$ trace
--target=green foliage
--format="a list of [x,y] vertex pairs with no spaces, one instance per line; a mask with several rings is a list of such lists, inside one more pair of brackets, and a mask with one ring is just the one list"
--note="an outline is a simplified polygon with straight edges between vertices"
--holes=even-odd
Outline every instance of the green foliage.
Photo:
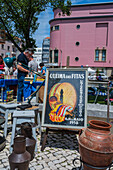
[[102,73],[104,73],[104,68],[102,68]]
[[[70,15],[70,11],[69,11],[71,3],[71,0],[0,0],[0,28],[6,31],[8,39],[10,39],[19,50],[19,51],[23,51],[25,49],[29,47],[35,47],[35,40],[33,39],[33,35],[38,28],[39,24],[38,22],[38,18],[39,14],[43,11],[48,7],[56,8],[60,8],[65,14]],[[17,38],[15,40],[15,36],[21,39],[23,43],[22,48],[19,47],[17,42]]]
[[[106,104],[105,99],[108,97],[106,96],[98,96],[98,99],[97,97],[96,103],[102,104]],[[94,103],[96,96],[94,95],[95,96],[89,95],[88,96],[88,103]]]
[[97,68],[96,72],[96,76],[99,76],[99,69]]

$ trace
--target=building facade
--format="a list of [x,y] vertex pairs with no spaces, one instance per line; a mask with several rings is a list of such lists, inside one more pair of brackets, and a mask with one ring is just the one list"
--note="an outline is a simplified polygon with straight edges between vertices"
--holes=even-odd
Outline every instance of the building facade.
[[16,52],[17,52],[16,48],[12,42],[10,41],[5,41],[4,43],[0,43],[0,55],[2,55],[3,59],[6,55],[11,56],[16,56]]
[[45,37],[47,38],[43,39],[42,48],[42,62],[46,65],[48,65],[49,61],[49,55],[50,41],[50,37]]
[[38,67],[39,65],[42,61],[42,48],[35,48],[35,53],[34,51],[33,57],[38,64]]
[[[7,39],[5,30],[0,30],[0,55],[4,58],[6,55],[10,57],[18,55],[19,52],[15,46],[11,41]],[[20,42],[18,42],[19,47],[20,46]]]
[[86,67],[103,68],[109,72],[109,71],[113,66],[113,2],[109,3],[88,4],[71,6],[70,10],[71,14],[70,16],[64,15],[62,13],[60,9],[55,9],[54,12],[54,19],[50,20],[50,62],[54,62],[58,63],[58,66],[62,66],[65,67],[69,61],[69,66],[74,67],[82,67],[80,66]]

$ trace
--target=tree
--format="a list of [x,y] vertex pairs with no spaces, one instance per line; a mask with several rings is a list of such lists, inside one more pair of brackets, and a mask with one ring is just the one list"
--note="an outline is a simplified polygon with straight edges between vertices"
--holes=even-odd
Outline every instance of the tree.
[[[35,47],[35,39],[33,39],[33,35],[38,28],[39,24],[38,22],[38,18],[39,14],[43,11],[48,7],[56,8],[60,8],[62,11],[68,15],[70,14],[69,12],[69,8],[71,4],[71,0],[0,0],[0,28],[6,31],[6,35],[8,38],[8,39],[12,41],[19,51],[23,52],[26,48],[31,47]],[[17,41],[17,37],[21,39],[22,43],[22,48],[19,47]]]

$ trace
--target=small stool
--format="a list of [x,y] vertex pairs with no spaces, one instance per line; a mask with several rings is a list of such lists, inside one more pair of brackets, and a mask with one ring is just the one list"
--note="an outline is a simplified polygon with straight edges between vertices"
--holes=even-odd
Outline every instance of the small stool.
[[[12,149],[13,150],[11,146],[13,145],[15,134],[16,129],[16,125],[19,125],[24,122],[30,122],[35,123],[35,111],[31,110],[24,111],[20,110],[16,111],[18,110],[14,111],[13,116],[13,123],[12,132],[10,146],[10,153],[12,153]],[[35,151],[37,151],[37,143],[36,132],[36,128],[38,127],[32,127],[33,138],[34,137],[36,141]]]
[[[14,112],[16,108],[16,107],[19,105],[14,103],[8,104],[4,103],[6,104],[0,104],[0,112],[4,113],[5,114],[5,118],[4,131],[4,137],[8,136],[7,135],[8,121],[8,115]],[[11,124],[10,127],[12,127]]]

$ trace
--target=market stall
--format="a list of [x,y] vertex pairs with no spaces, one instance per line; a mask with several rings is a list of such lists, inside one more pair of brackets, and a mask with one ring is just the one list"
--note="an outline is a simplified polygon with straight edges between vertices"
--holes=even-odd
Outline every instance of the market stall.
[[[24,91],[23,89],[24,95],[24,100],[26,100],[26,98],[30,96],[33,92],[35,92],[40,85],[41,85],[44,80],[45,79],[39,78],[37,78],[35,82],[33,77],[26,77],[24,83]],[[39,91],[39,96],[42,100],[44,93],[44,87],[43,85]]]
[[1,94],[1,98],[2,102],[4,102],[8,100],[8,98],[11,99],[11,96],[13,100],[13,97],[17,95],[17,91],[18,79],[0,79],[0,84]]

